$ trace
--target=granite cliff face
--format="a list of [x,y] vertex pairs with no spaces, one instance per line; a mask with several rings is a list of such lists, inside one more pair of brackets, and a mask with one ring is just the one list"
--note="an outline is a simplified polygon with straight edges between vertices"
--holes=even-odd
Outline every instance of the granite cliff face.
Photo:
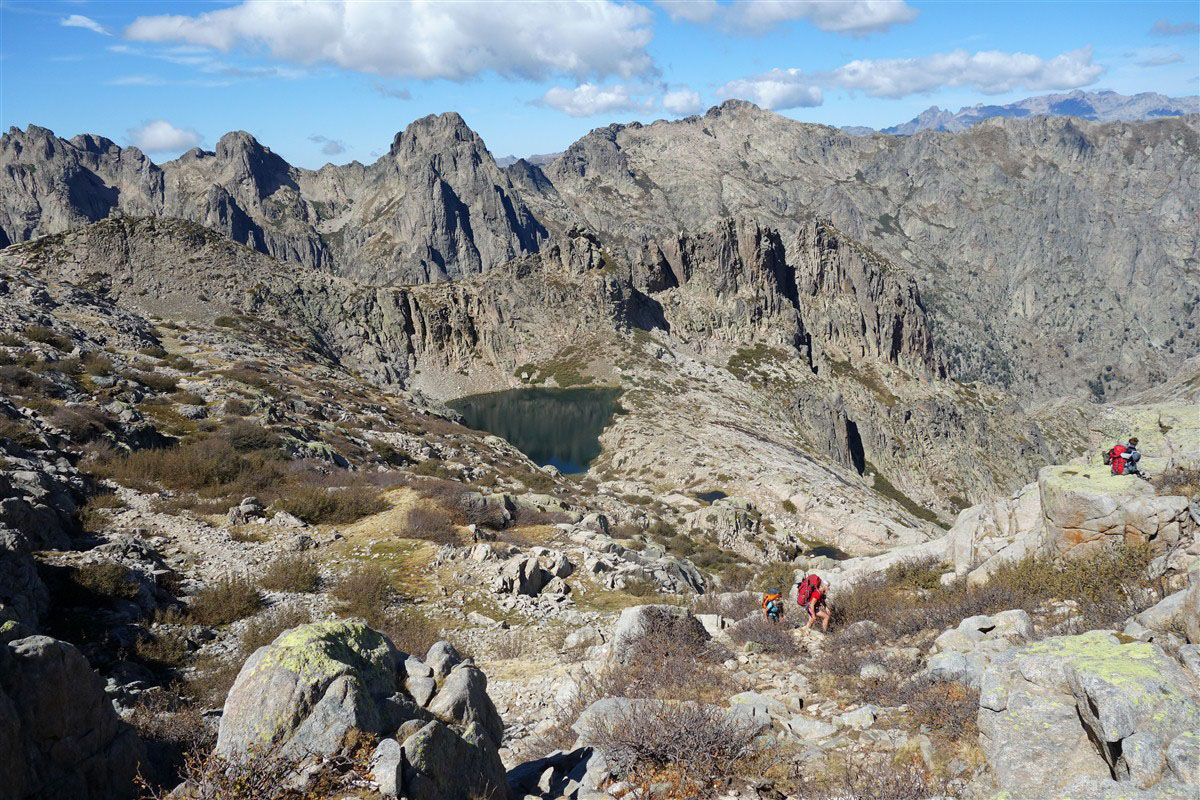
[[[543,168],[521,160],[503,169],[456,113],[425,117],[398,134],[388,154],[372,165],[327,166],[315,171],[294,168],[245,133],[227,134],[212,153],[196,150],[158,167],[139,152],[90,135],[64,140],[37,126],[0,136],[0,243],[64,231],[114,213],[187,218],[274,257],[377,285],[422,283],[484,272],[543,247],[550,236],[581,226],[594,232],[610,256],[649,266],[646,281],[686,278],[658,268],[655,246],[666,256],[672,236],[704,234],[743,217],[775,232],[788,260],[805,249],[815,216],[887,261],[911,299],[920,296],[948,375],[1006,386],[1021,398],[1040,399],[1067,394],[1111,398],[1162,381],[1198,348],[1187,332],[1200,315],[1195,279],[1199,134],[1196,115],[1145,122],[1094,123],[1066,117],[988,120],[958,135],[926,131],[910,137],[853,137],[829,128],[798,123],[741,101],[728,101],[698,118],[596,129]],[[871,323],[902,330],[907,323],[885,315]]]

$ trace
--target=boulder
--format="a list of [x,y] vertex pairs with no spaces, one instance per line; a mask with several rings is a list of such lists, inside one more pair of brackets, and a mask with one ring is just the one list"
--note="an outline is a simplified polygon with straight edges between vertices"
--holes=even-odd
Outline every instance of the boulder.
[[487,694],[487,679],[482,670],[468,663],[461,663],[453,668],[428,707],[430,711],[442,720],[451,720],[464,726],[475,726],[489,737],[494,747],[499,747],[503,738],[503,723],[494,705]]
[[244,664],[226,700],[220,723],[216,751],[229,757],[246,751],[251,745],[279,747],[281,754],[298,756],[310,753],[329,754],[336,752],[353,729],[379,734],[405,720],[396,720],[389,700],[400,691],[397,671],[403,657],[385,636],[358,622],[332,621],[301,626],[282,633],[273,643],[257,649]]
[[403,782],[408,800],[448,800],[460,798],[474,800],[506,800],[510,796],[504,767],[489,737],[472,724],[460,735],[441,721],[433,720],[408,737],[401,745],[406,766]]
[[49,607],[49,596],[46,588],[38,574],[24,537],[10,529],[0,526],[0,623],[7,621],[19,622],[30,629],[36,629],[40,619]]
[[[982,677],[979,716],[980,743],[987,760],[993,790],[1025,793],[1028,798],[1068,797],[1068,784],[1075,781],[1094,782],[1105,791],[1118,780],[1143,789],[1176,781],[1168,771],[1168,754],[1176,738],[1200,729],[1200,696],[1184,669],[1154,644],[1127,641],[1108,631],[1094,631],[1076,636],[1057,637],[1012,649],[996,658]],[[1188,780],[1192,790],[1200,789],[1200,784],[1194,776]],[[1186,740],[1177,750],[1186,749]]]
[[444,640],[433,643],[427,654],[424,663],[429,671],[428,675],[439,681],[445,679],[450,673],[454,667],[462,663],[464,659],[450,643]]
[[505,564],[495,583],[494,590],[499,593],[506,594],[516,594],[530,596],[537,596],[552,578],[549,572],[542,568],[538,560],[533,557],[514,558]]
[[1025,610],[1015,609],[991,615],[978,615],[963,620],[956,628],[945,631],[935,640],[924,674],[937,681],[958,681],[978,689],[984,671],[994,658],[1008,651],[1011,647],[1031,641],[1034,632],[1032,622]]
[[11,800],[121,800],[135,796],[134,776],[144,756],[143,746],[133,730],[119,719],[104,692],[104,682],[74,645],[45,636],[30,636],[0,646],[0,795]]
[[1110,541],[1133,541],[1154,542],[1161,547],[1170,547],[1193,538],[1195,526],[1188,512],[1188,498],[1181,496],[1157,496],[1152,485],[1132,476],[1115,475],[1105,466],[1068,466],[1045,467],[1039,473],[1038,481],[1048,546],[1056,553],[1067,554],[1090,552]]
[[697,618],[685,609],[667,605],[646,605],[625,608],[620,615],[614,629],[609,658],[618,664],[628,664],[635,657],[637,648],[642,637],[652,637],[655,642],[668,644],[673,641],[692,643],[701,643],[709,641],[711,637]]

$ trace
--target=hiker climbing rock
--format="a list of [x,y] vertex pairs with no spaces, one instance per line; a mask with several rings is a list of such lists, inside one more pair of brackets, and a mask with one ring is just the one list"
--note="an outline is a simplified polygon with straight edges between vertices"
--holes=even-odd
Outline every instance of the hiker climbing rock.
[[814,573],[805,577],[796,587],[797,603],[807,611],[809,619],[804,628],[810,629],[819,617],[822,621],[822,630],[827,631],[829,626],[830,614],[826,597],[828,589],[828,584],[822,581],[819,575]]
[[784,611],[784,607],[781,592],[774,590],[765,594],[762,601],[762,606],[765,618],[773,622],[777,622],[783,615]]

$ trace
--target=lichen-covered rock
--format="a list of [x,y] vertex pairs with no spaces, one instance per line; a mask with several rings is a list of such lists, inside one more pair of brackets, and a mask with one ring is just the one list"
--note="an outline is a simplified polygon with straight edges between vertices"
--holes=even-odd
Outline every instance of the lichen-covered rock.
[[284,632],[271,644],[257,649],[243,666],[226,700],[218,735],[217,751],[228,756],[244,752],[251,746],[276,747],[284,754],[330,753],[337,750],[353,728],[377,734],[404,721],[393,719],[397,709],[391,700],[400,690],[398,673],[403,657],[385,636],[358,622],[337,621],[309,624]]
[[1027,797],[1063,797],[1071,781],[1125,782],[1142,789],[1163,784],[1164,790],[1178,784],[1200,791],[1200,775],[1180,780],[1168,767],[1168,755],[1177,737],[1200,729],[1200,696],[1187,673],[1154,644],[1129,641],[1104,630],[1075,636],[1057,637],[1013,649],[997,657],[982,676],[978,728],[994,789],[1025,792]]
[[1070,554],[1089,552],[1109,541],[1153,541],[1159,546],[1173,546],[1192,536],[1195,527],[1188,513],[1188,499],[1182,496],[1158,496],[1151,485],[1133,476],[1112,474],[1109,467],[1099,466],[1056,466],[1043,468],[1039,473],[1039,488],[1048,544],[1055,553]]
[[136,796],[133,780],[145,752],[133,729],[120,720],[104,693],[104,682],[74,645],[44,636],[31,636],[0,645],[0,795],[9,800],[122,800]]

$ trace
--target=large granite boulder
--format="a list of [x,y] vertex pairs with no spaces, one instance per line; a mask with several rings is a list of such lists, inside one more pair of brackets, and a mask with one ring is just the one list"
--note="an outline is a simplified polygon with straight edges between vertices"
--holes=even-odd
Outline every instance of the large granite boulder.
[[1034,631],[1031,619],[1025,610],[1015,609],[991,615],[978,615],[965,619],[955,628],[943,632],[934,642],[925,672],[932,680],[957,681],[978,688],[985,669],[997,655],[1005,653],[1015,645],[1025,644],[1033,638]]
[[1107,466],[1066,466],[1044,467],[1039,473],[1039,484],[1047,541],[1053,552],[1072,555],[1091,551],[1109,542],[1152,541],[1161,546],[1173,546],[1194,536],[1195,525],[1188,512],[1188,498],[1181,496],[1157,496],[1153,486],[1133,476],[1113,475]]
[[1156,786],[1168,797],[1173,793],[1200,792],[1200,777],[1190,767],[1192,738],[1200,727],[1200,694],[1183,668],[1154,644],[1133,641],[1106,631],[1094,631],[1076,636],[1055,637],[1013,649],[995,658],[982,677],[979,719],[980,743],[987,759],[992,791],[1018,792],[1026,798],[1056,798],[1068,796],[1085,784],[1099,789],[1090,796],[1103,795],[1123,784],[1132,792]]
[[1027,485],[1011,496],[970,507],[960,513],[946,538],[948,560],[953,561],[956,575],[965,576],[973,584],[985,582],[997,565],[1010,561],[1019,560],[1027,555],[1048,552],[1039,485],[1035,482]]
[[253,745],[278,747],[286,756],[336,752],[352,729],[381,734],[403,706],[390,702],[400,691],[397,672],[404,659],[386,637],[359,622],[335,621],[306,625],[284,632],[271,644],[260,648],[245,662],[227,698],[219,729],[217,751],[228,756],[244,752]]
[[699,644],[709,641],[711,637],[699,620],[684,608],[666,605],[646,605],[626,608],[621,613],[614,629],[609,658],[616,664],[629,664],[635,657],[640,643],[647,638],[668,647],[671,642]]
[[429,722],[406,738],[402,745],[403,760],[407,767],[404,771],[404,796],[410,800],[506,800],[509,796],[508,782],[504,768],[488,733],[471,723],[460,733],[438,720]]
[[119,719],[104,692],[104,682],[74,645],[45,636],[32,636],[0,645],[0,796],[10,800],[121,800],[136,796],[134,778],[144,755],[143,746],[133,730]]

